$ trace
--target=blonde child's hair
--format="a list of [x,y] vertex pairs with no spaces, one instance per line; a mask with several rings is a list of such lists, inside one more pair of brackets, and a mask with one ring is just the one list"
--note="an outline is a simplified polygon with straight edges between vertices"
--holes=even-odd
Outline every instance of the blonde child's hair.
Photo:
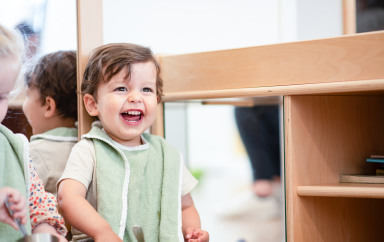
[[14,30],[9,29],[4,26],[0,24],[0,58],[8,58],[13,61],[15,67],[14,69],[18,71],[19,74],[15,84],[14,90],[12,91],[11,96],[15,96],[21,89],[23,85],[22,78],[22,73],[21,71],[24,54],[24,45],[22,36]]

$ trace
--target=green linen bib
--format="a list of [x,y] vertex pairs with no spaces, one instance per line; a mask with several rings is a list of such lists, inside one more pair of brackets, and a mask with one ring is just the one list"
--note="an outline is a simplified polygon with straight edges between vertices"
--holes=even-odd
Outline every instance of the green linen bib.
[[93,127],[91,131],[82,137],[93,139],[96,156],[96,172],[97,210],[108,222],[114,231],[125,241],[136,241],[131,228],[135,225],[140,225],[143,229],[146,241],[182,241],[181,224],[181,212],[180,177],[181,161],[179,152],[162,138],[145,133],[142,137],[147,143],[141,146],[120,148],[100,127]]
[[43,133],[42,134],[32,135],[30,139],[32,141],[40,139],[46,139],[56,141],[61,141],[76,142],[77,140],[78,132],[77,128],[58,127],[58,128],[53,129]]
[[[15,134],[6,127],[0,124],[0,187],[8,186],[17,189],[25,198],[28,206],[29,170],[28,141],[26,137],[20,134]],[[8,241],[16,241],[22,237],[22,233],[13,229],[10,225],[0,222],[0,238],[7,238]],[[29,218],[29,213],[27,212],[27,222],[25,226],[28,233],[31,234],[31,226]],[[27,211],[29,211],[28,207]]]

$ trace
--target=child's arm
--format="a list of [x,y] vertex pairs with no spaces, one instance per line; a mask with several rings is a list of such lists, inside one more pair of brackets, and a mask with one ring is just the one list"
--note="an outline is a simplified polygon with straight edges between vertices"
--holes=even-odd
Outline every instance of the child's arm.
[[56,197],[52,194],[45,191],[43,184],[38,175],[35,169],[30,162],[29,168],[30,172],[30,185],[29,190],[30,194],[29,203],[29,208],[30,218],[32,229],[32,233],[49,233],[54,235],[58,237],[60,241],[67,241],[64,237],[68,231],[65,226],[63,217],[59,213],[57,207],[57,202]]
[[76,180],[72,179],[66,179],[60,182],[58,192],[59,207],[69,224],[86,234],[90,237],[97,241],[122,241],[118,236],[112,229],[105,219],[101,217],[93,207],[89,203],[85,198],[86,194],[86,189],[84,185],[80,182]]
[[[25,199],[16,189],[9,187],[2,187],[4,188],[0,188],[0,221],[6,223],[10,225],[15,229],[17,230],[19,228],[14,220],[14,218],[20,219],[21,223],[25,225],[27,217],[26,214],[26,203]],[[13,217],[10,216],[6,207],[5,202],[7,198],[9,198],[10,206],[10,208],[13,212]]]
[[209,235],[207,231],[201,230],[200,218],[198,213],[194,205],[192,198],[190,195],[191,194],[187,194],[183,196],[181,201],[182,205],[182,229],[184,236],[185,240],[191,242],[199,241],[200,242],[204,242],[209,241]]

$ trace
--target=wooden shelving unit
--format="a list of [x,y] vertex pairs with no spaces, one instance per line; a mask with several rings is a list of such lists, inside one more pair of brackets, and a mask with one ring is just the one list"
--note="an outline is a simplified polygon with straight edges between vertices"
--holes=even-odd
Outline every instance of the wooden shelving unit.
[[286,240],[298,242],[384,241],[384,236],[381,228],[384,221],[384,184],[365,184],[339,183],[339,174],[350,174],[373,173],[376,169],[364,161],[370,154],[384,154],[384,31],[325,39],[212,52],[160,57],[163,72],[165,101],[174,101],[195,99],[200,100],[208,99],[282,95],[284,110],[284,150],[286,225]]

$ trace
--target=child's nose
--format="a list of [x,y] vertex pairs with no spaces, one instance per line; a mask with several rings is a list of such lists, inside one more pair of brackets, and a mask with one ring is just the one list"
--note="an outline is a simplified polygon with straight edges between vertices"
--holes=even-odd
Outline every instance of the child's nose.
[[128,102],[141,102],[141,96],[140,92],[136,91],[131,91],[129,94],[128,98]]

